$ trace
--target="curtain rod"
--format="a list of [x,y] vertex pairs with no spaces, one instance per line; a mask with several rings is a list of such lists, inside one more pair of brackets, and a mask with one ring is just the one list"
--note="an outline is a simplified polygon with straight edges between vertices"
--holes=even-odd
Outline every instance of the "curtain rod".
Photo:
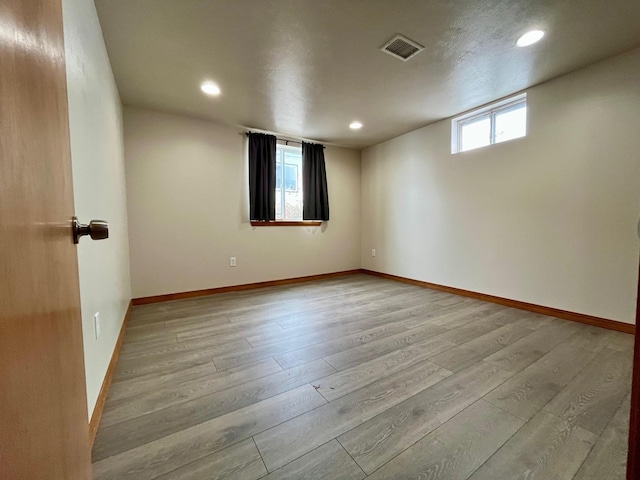
[[[302,145],[302,142],[300,141],[284,139],[282,138],[276,137],[277,142],[278,141],[285,142],[286,146],[290,143],[294,143]],[[251,133],[263,133],[261,132],[253,132],[248,131],[244,132],[247,137]],[[312,144],[314,142],[304,142]],[[324,145],[322,145],[323,149],[326,148]]]

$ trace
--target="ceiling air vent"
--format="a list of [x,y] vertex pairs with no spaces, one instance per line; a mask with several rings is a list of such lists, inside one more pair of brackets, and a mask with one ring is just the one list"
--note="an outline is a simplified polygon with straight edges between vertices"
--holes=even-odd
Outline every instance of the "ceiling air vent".
[[384,52],[403,61],[406,61],[413,57],[423,50],[425,48],[417,43],[399,34],[398,34],[379,49]]

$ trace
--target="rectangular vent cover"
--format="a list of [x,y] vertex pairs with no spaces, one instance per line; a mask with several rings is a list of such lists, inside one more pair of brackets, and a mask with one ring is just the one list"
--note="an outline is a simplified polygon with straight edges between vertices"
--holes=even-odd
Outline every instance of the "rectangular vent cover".
[[424,47],[402,35],[398,34],[381,47],[380,50],[401,60],[406,61],[413,57],[423,50]]

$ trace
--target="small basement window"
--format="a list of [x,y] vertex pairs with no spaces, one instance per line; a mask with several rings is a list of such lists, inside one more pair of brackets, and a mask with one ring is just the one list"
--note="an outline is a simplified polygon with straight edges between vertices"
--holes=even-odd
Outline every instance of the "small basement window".
[[489,105],[457,117],[452,120],[452,153],[458,153],[526,136],[527,111],[526,92]]

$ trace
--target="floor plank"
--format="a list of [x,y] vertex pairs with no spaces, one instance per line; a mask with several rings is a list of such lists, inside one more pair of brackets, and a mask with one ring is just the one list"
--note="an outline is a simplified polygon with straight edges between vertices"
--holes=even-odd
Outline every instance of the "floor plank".
[[119,359],[125,362],[135,362],[141,360],[166,357],[171,354],[179,354],[182,352],[190,353],[195,351],[206,350],[208,355],[214,352],[228,351],[235,349],[247,348],[247,340],[238,334],[234,336],[223,336],[205,337],[204,339],[185,342],[178,342],[169,344],[155,345],[151,347],[137,348],[136,350],[127,352],[121,352]]
[[[460,312],[468,312],[477,309],[479,306],[469,299],[465,299],[461,297],[454,303],[448,303],[444,306],[442,301],[437,300],[427,309],[425,309],[413,316],[413,317],[402,322],[404,326],[411,329],[430,323],[436,325],[447,322],[442,319],[449,315],[454,315]],[[442,298],[448,298],[448,295],[444,295]]]
[[[464,480],[479,467],[497,450],[523,425],[523,421],[486,402],[479,400],[439,428],[416,443],[368,477],[373,480]],[[507,480],[508,477],[495,477],[491,480]]]
[[97,435],[92,454],[95,462],[180,431],[253,404],[334,373],[334,369],[321,359],[313,362],[265,376],[219,392],[195,398],[154,412],[129,419],[115,425],[101,428]]
[[622,480],[626,478],[626,467],[629,432],[630,396],[627,397],[603,433],[575,476],[573,480]]
[[448,376],[449,372],[427,361],[410,367],[395,375],[384,379],[275,427],[256,436],[255,441],[269,471],[272,471],[366,421],[378,414]]
[[[407,346],[418,343],[447,331],[442,327],[434,325],[427,325],[420,327],[375,341],[349,350],[325,357],[324,358],[328,363],[338,370],[343,370]],[[450,342],[445,342],[448,347]]]
[[274,355],[275,360],[284,368],[290,368],[316,359],[330,356],[333,354],[344,351],[379,340],[408,330],[400,325],[391,324],[381,326],[333,340],[309,346],[301,349],[297,349],[283,354]]
[[[467,315],[458,316],[456,322],[446,321],[437,324],[444,326],[449,329],[446,339],[457,345],[462,345],[503,326],[514,323],[520,318],[512,312],[502,308],[497,311],[493,309],[478,309],[474,310]],[[464,323],[458,325],[463,319]],[[439,317],[438,320],[443,320]]]
[[511,374],[491,364],[479,363],[449,377],[444,380],[397,405],[337,438],[351,456],[368,475],[460,412],[509,378]]
[[364,473],[335,439],[306,454],[294,461],[276,470],[272,473],[263,478],[266,480],[359,480],[365,477]]
[[254,364],[244,365],[235,369],[231,369],[183,381],[177,381],[169,384],[162,382],[147,386],[149,390],[134,396],[129,396],[116,400],[112,400],[103,415],[101,425],[104,428],[138,416],[144,415],[220,391],[281,371],[283,370],[272,357]]
[[[479,320],[483,320],[482,325],[489,325],[488,318],[499,318],[506,307],[494,304],[487,303],[465,302],[462,309],[459,304],[454,304],[450,306],[450,310],[446,312],[442,310],[436,310],[438,313],[437,317],[433,319],[433,323],[451,329],[457,329],[466,326]],[[511,314],[503,317],[508,318],[512,321],[515,317]],[[508,321],[496,326],[501,326],[511,321]],[[409,326],[409,322],[405,322],[405,326]],[[475,335],[470,338],[475,338],[480,335]],[[476,323],[476,328],[480,325]],[[459,343],[465,343],[461,341]]]
[[251,438],[244,441],[184,466],[157,478],[161,480],[256,480],[263,477],[267,472],[255,444]]
[[219,451],[326,403],[325,399],[308,384],[298,388],[206,422],[194,426],[92,464],[94,480],[151,480]]
[[438,339],[431,338],[419,343],[392,352],[369,361],[339,372],[314,382],[318,392],[322,394],[327,400],[332,401],[347,394],[370,384],[379,379],[390,376],[425,360],[443,350],[452,348],[454,344]]
[[559,346],[525,369],[486,396],[486,400],[524,420],[529,420],[552,399],[578,374],[595,358],[605,345],[608,331],[594,327],[582,330],[576,334],[567,342]]
[[162,372],[126,379],[122,379],[115,375],[108,393],[108,401],[116,402],[121,399],[128,398],[147,392],[155,391],[159,385],[169,385],[183,381],[187,381],[215,374],[217,371],[212,361],[206,361],[208,362],[192,365],[176,371]]
[[596,442],[597,436],[577,426],[563,420],[545,411],[541,411],[525,425],[508,441],[475,473],[471,476],[469,480],[487,480],[524,478],[531,479],[568,479],[572,478]]
[[485,361],[496,365],[503,369],[516,373],[522,370],[534,362],[542,357],[556,346],[563,342],[578,331],[581,327],[576,323],[559,320],[557,323],[542,329],[538,329],[532,333],[491,355],[485,358]]
[[492,354],[496,353],[515,342],[531,334],[535,331],[527,322],[521,321],[503,326],[463,344],[432,358],[433,362],[451,371],[456,372],[461,370],[482,360]]
[[598,435],[602,433],[630,390],[632,366],[632,357],[630,352],[621,352],[605,348],[601,354],[596,358],[553,399],[543,409]]

